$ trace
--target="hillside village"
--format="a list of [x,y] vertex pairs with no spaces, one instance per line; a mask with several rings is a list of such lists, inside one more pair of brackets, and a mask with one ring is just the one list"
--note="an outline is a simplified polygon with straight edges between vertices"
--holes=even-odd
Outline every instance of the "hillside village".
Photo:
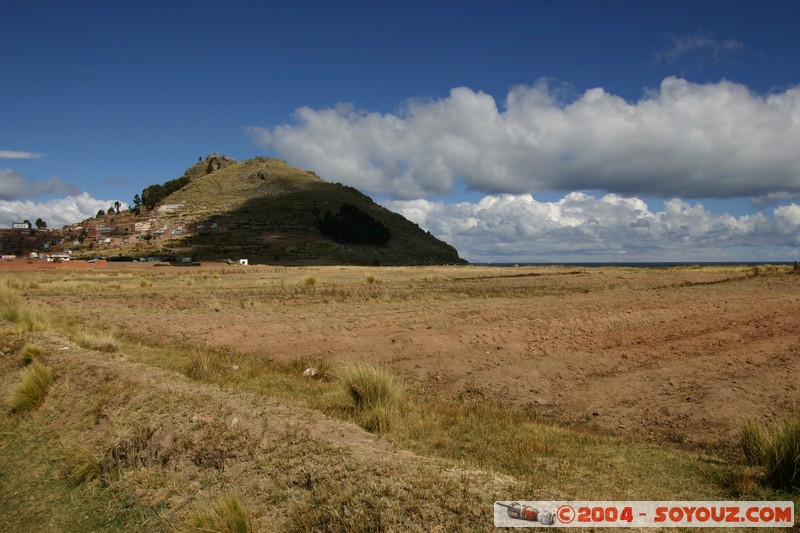
[[68,260],[72,258],[89,259],[97,255],[109,257],[127,252],[137,257],[155,259],[149,254],[162,250],[161,245],[167,241],[181,237],[216,232],[222,227],[217,221],[205,222],[190,222],[179,215],[184,206],[177,204],[166,204],[153,210],[148,218],[138,219],[130,211],[110,212],[104,215],[60,228],[36,228],[30,223],[13,223],[12,228],[0,230],[0,253],[5,260],[21,258],[48,260]]

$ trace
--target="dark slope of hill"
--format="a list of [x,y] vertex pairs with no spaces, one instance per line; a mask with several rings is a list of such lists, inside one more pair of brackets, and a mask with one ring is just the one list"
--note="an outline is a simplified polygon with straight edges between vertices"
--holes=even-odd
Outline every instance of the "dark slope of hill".
[[236,163],[213,154],[187,171],[188,184],[164,198],[157,210],[164,215],[181,221],[189,234],[164,245],[165,251],[188,255],[201,260],[247,258],[253,261],[292,264],[362,264],[415,265],[464,263],[454,248],[431,235],[403,217],[382,207],[352,187],[326,182],[312,172],[297,169],[278,159],[260,157]]

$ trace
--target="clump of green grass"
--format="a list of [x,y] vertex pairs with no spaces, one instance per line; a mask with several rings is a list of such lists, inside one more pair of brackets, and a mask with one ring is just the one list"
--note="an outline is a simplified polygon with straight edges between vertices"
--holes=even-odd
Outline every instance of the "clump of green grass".
[[742,432],[740,442],[741,448],[748,462],[763,468],[766,483],[774,488],[793,489],[800,487],[800,415],[796,414],[767,426],[750,420],[742,422]]
[[351,400],[362,427],[371,432],[379,433],[389,431],[401,399],[403,395],[403,388],[400,382],[387,370],[370,364],[357,362],[349,364],[340,371],[337,376]]
[[102,352],[111,353],[117,351],[119,348],[117,342],[111,335],[104,333],[96,333],[85,331],[76,337],[76,343],[83,348]]
[[228,493],[223,496],[208,510],[196,513],[188,517],[184,530],[189,531],[215,532],[222,533],[247,533],[253,531],[250,515],[238,496],[234,493]]
[[82,445],[73,443],[62,447],[62,458],[65,476],[68,481],[77,485],[87,482],[100,477],[101,471],[100,461],[91,450]]
[[24,366],[28,366],[37,358],[41,356],[42,350],[40,346],[33,344],[28,343],[24,345],[20,353],[20,361]]
[[44,400],[48,392],[52,379],[52,371],[38,361],[35,361],[22,372],[21,380],[11,392],[8,401],[9,410],[13,413],[17,413],[30,410],[39,406]]

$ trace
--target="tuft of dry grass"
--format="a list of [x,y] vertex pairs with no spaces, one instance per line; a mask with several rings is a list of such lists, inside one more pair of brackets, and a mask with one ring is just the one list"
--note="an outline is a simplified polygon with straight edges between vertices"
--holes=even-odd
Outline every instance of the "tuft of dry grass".
[[750,464],[759,466],[763,469],[765,482],[770,486],[780,489],[795,489],[800,488],[800,415],[795,414],[768,426],[749,420],[743,421],[741,430],[740,445],[745,457]]
[[222,366],[214,355],[206,350],[200,349],[190,350],[187,361],[182,370],[185,375],[191,379],[201,381],[211,381],[220,377],[222,370]]
[[33,331],[43,331],[49,328],[50,323],[48,317],[43,311],[36,309],[24,307],[16,303],[6,302],[0,310],[0,319],[16,324],[16,328],[17,332],[21,333]]
[[62,445],[61,455],[65,478],[73,484],[78,485],[100,477],[101,471],[100,461],[91,450],[86,447],[75,443]]
[[221,496],[210,509],[197,512],[188,517],[183,531],[192,532],[248,533],[253,531],[250,515],[246,508],[237,494],[231,492]]
[[350,363],[337,373],[337,377],[344,387],[345,391],[351,399],[360,423],[364,428],[371,432],[382,433],[390,430],[400,401],[403,395],[403,388],[399,380],[384,368],[362,362]]
[[46,313],[42,310],[30,308],[23,308],[20,313],[19,318],[17,321],[18,329],[23,332],[38,331],[44,331],[50,328],[50,322]]
[[110,334],[102,333],[94,333],[92,332],[84,331],[78,335],[75,340],[78,345],[83,348],[102,352],[111,353],[116,352],[119,348],[117,342]]
[[42,355],[42,351],[41,347],[35,344],[28,343],[25,344],[20,352],[20,361],[22,365],[27,366],[31,364],[35,360]]
[[20,300],[18,291],[14,282],[14,280],[8,279],[4,283],[0,283],[0,313],[2,313],[4,319],[8,319],[5,316],[10,309],[18,308]]
[[13,413],[17,413],[30,410],[39,406],[44,400],[48,392],[52,379],[52,371],[37,361],[35,361],[22,372],[21,380],[11,392],[8,401],[9,410]]
[[42,331],[48,328],[50,324],[47,315],[43,311],[23,305],[20,298],[19,290],[24,287],[24,283],[11,279],[6,279],[5,283],[0,283],[0,319],[16,324],[16,330],[20,333],[31,331]]

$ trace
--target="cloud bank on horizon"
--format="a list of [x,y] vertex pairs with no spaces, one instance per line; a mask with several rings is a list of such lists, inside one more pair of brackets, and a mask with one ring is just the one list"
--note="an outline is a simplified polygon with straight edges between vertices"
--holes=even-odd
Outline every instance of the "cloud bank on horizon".
[[480,201],[450,204],[425,200],[389,201],[383,204],[453,245],[472,262],[599,262],[686,261],[689,254],[692,261],[761,261],[777,249],[800,248],[800,206],[795,204],[773,208],[771,219],[760,213],[737,217],[727,214],[712,214],[700,204],[693,205],[683,200],[674,199],[664,202],[664,211],[653,211],[640,199],[610,194],[599,197],[574,191],[555,202],[538,202],[530,194],[487,196]]
[[[295,124],[246,128],[256,144],[289,160],[294,165],[314,169],[327,179],[342,182],[368,192],[392,197],[383,203],[453,245],[470,261],[625,261],[783,259],[793,259],[799,247],[800,207],[792,202],[763,213],[738,217],[708,212],[700,202],[688,203],[687,199],[748,197],[753,205],[763,210],[776,202],[800,199],[800,87],[790,87],[761,97],[743,85],[727,81],[702,85],[670,76],[633,104],[598,87],[575,96],[570,87],[545,80],[510,90],[501,109],[492,96],[463,87],[453,89],[445,99],[409,100],[398,113],[373,113],[344,104],[324,109],[298,108]],[[468,189],[488,195],[479,202],[446,203],[426,201],[427,196],[449,194],[458,180]],[[547,191],[565,195],[557,202],[538,202],[531,195]],[[641,196],[664,198],[664,211],[650,210]],[[708,46],[705,42],[681,43],[684,48]],[[579,191],[605,191],[606,195],[599,197]]]
[[[102,200],[91,197],[88,192],[82,192],[74,195],[37,202],[29,200],[6,200],[0,201],[0,223],[3,227],[10,228],[12,222],[20,222],[26,219],[32,222],[39,218],[45,221],[50,228],[59,228],[63,226],[94,217],[100,209],[106,210],[114,204],[114,200]],[[121,209],[127,209],[128,205],[121,202]]]

